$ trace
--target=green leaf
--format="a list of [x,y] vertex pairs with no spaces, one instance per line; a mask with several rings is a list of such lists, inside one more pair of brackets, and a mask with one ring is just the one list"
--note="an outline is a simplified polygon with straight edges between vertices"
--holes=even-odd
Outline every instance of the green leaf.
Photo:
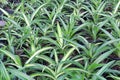
[[[70,49],[63,57],[61,61],[62,62],[66,61],[76,48],[75,49],[74,47]],[[62,70],[63,66],[64,63],[62,63],[58,66],[57,73],[58,73]]]
[[35,57],[46,61],[47,62],[51,65],[51,64],[54,65],[55,64],[54,60],[53,60],[49,57],[45,55],[39,55]]
[[57,24],[57,32],[58,34],[57,38],[58,42],[61,46],[62,48],[63,44],[63,37],[61,28],[58,22]]
[[22,66],[21,63],[20,57],[18,55],[14,55],[6,50],[4,50],[0,49],[0,52],[4,53],[6,55],[12,59],[19,67]]
[[31,27],[29,26],[31,25],[29,20],[27,16],[22,12],[22,14],[27,25],[27,27]]
[[103,66],[96,74],[96,75],[100,75],[101,76],[112,64],[116,61],[112,61],[108,63]]
[[54,76],[55,75],[55,71],[50,68],[48,68],[50,67],[45,65],[34,63],[32,64],[25,64],[24,68],[27,69],[36,69],[34,70],[38,69],[36,70],[42,70],[43,73],[45,71],[49,73],[50,71],[50,74]]
[[118,76],[110,75],[110,77],[111,77],[115,80],[120,80],[120,77]]
[[8,17],[10,17],[9,13],[3,9],[1,7],[0,10]]
[[64,61],[68,59],[68,58],[73,52],[76,48],[71,48],[65,55],[62,59],[61,61]]
[[27,64],[31,62],[35,57],[36,56],[40,54],[42,52],[53,48],[51,47],[45,47],[37,51],[27,60],[25,64]]
[[112,52],[116,49],[112,49],[112,50],[106,52],[100,55],[94,62],[95,63],[99,63],[105,59],[111,54],[112,54]]
[[117,12],[120,5],[120,1],[119,1],[114,10],[113,14],[117,14],[115,13]]
[[40,9],[48,3],[44,3],[46,4],[43,4],[37,8],[34,12],[31,17],[31,22],[35,16]]
[[0,74],[2,77],[3,78],[0,77],[0,79],[9,80],[10,80],[10,77],[7,70],[4,65],[2,61],[0,59]]
[[88,66],[88,70],[91,71],[93,71],[99,67],[101,67],[101,64],[98,64],[93,62],[93,63]]
[[12,75],[16,76],[20,79],[25,80],[36,80],[34,79],[30,76],[18,70],[12,69],[8,69],[8,71],[10,71]]

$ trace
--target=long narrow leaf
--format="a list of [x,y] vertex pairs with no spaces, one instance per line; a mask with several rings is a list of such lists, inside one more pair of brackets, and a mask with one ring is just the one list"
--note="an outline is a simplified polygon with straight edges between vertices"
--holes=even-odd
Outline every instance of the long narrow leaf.
[[4,53],[6,55],[12,59],[17,65],[21,66],[21,61],[19,56],[15,55],[14,55],[11,53],[5,50],[0,49],[0,52]]
[[[10,80],[10,77],[7,70],[6,69],[2,61],[0,59],[0,75],[2,75],[2,79],[9,80]],[[1,78],[0,77],[0,79],[1,79]]]
[[44,48],[43,48],[35,52],[26,62],[26,64],[27,64],[33,60],[35,56],[36,56],[42,52],[53,48],[51,47],[46,47]]
[[8,69],[13,75],[18,77],[19,79],[26,80],[36,80],[34,79],[30,76],[20,71],[13,69]]

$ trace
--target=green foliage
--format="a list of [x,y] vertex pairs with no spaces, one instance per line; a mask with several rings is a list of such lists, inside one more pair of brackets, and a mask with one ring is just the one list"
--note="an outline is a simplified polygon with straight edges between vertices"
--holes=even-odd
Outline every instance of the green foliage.
[[8,4],[8,1],[6,0],[0,0],[0,3],[4,4]]
[[8,6],[7,4],[3,4],[3,0],[2,1],[1,5],[0,10],[3,14],[0,17],[2,20],[6,21],[6,25],[0,28],[0,80],[110,80],[119,80],[120,70],[120,30],[120,18],[119,20],[120,12],[120,0],[23,0],[17,5],[8,1],[10,9],[14,10],[14,14],[11,14],[2,7]]

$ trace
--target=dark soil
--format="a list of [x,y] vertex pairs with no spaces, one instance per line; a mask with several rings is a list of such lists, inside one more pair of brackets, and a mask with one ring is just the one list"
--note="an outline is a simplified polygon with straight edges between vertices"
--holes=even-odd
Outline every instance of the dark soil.
[[20,3],[22,1],[20,0],[8,0],[9,2],[14,3]]

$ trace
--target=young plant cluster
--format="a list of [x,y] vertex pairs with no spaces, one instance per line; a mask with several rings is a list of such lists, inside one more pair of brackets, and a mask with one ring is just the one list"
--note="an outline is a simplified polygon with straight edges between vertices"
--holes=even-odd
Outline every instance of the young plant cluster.
[[[2,4],[0,7],[0,19],[4,22],[5,26],[0,26],[0,80],[120,80],[120,0],[21,0],[21,2],[13,3],[8,1],[7,4]],[[13,11],[12,14],[5,10],[4,7]]]

